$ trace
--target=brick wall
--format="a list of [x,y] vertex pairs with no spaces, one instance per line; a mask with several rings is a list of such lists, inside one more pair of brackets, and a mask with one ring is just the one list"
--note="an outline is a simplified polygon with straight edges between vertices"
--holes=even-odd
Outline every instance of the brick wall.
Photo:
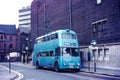
[[[72,25],[73,23],[72,29],[77,32],[79,40],[79,43],[82,45],[88,45],[92,39],[96,39],[99,44],[101,43],[105,43],[118,42],[120,41],[120,26],[119,28],[120,22],[120,1],[118,0],[101,0],[103,1],[99,4],[97,4],[96,0],[72,0]],[[43,0],[34,0],[32,4],[31,5],[31,27],[32,25],[31,37],[33,42],[32,45],[34,42],[35,38],[42,35],[46,33],[46,30],[50,31],[48,30],[54,31],[54,30],[70,28],[69,23],[69,15],[70,17],[69,10],[69,0],[46,0],[46,2]],[[104,24],[105,21],[105,29],[99,29],[101,28],[97,26],[100,25]],[[97,32],[93,32],[93,26],[96,26],[96,24],[98,29]],[[46,3],[46,8],[44,9],[44,3]],[[44,11],[45,9],[45,15],[44,15]],[[46,17],[43,17],[45,16],[46,14]],[[46,28],[47,26],[47,30]]]

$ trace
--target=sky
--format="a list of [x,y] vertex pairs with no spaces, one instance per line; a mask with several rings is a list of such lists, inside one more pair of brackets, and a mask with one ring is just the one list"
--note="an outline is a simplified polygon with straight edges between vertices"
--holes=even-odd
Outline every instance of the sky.
[[29,6],[33,0],[0,0],[0,24],[11,24],[9,25],[13,24],[11,25],[15,24],[16,26],[17,27],[18,27],[19,15],[19,9],[23,8],[24,7]]

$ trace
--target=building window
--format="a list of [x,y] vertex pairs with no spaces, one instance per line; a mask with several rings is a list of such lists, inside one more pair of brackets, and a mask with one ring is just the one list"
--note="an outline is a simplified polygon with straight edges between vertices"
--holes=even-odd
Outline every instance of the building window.
[[13,37],[11,35],[10,37],[10,41],[13,41]]
[[97,51],[98,50],[94,49],[92,51],[92,59],[93,61],[96,60],[97,54],[96,56]]
[[4,49],[6,49],[6,44],[4,44]]
[[[106,31],[108,27],[107,27],[106,23],[107,25],[107,19],[101,19],[103,20],[96,21],[92,23],[92,30],[95,35],[96,33],[99,34],[95,36],[97,36],[101,38],[101,37],[106,35]],[[105,33],[105,34],[104,35],[104,33]]]
[[101,4],[101,1],[103,0],[97,0],[97,4]]
[[105,61],[109,61],[109,49],[104,49],[104,59]]
[[103,57],[102,50],[103,49],[98,49],[98,58]]
[[94,33],[97,32],[98,28],[97,30],[97,25],[96,24],[92,25],[93,27],[93,31]]
[[108,59],[109,55],[109,49],[105,49],[104,52],[104,57],[107,57]]
[[12,49],[13,48],[13,44],[10,44],[9,47],[9,49]]
[[3,38],[3,36],[1,36],[1,41]]

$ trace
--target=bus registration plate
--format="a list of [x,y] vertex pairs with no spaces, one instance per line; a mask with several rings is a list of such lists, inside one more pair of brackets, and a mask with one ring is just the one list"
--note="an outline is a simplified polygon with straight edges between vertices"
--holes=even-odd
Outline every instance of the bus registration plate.
[[70,65],[69,68],[74,68],[73,65]]

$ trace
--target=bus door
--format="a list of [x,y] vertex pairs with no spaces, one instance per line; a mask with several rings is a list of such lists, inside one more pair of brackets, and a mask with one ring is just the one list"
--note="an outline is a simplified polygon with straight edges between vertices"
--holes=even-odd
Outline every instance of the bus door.
[[59,61],[58,62],[60,65],[61,57],[60,56],[62,55],[61,50],[61,48],[59,47],[55,49],[55,61]]

